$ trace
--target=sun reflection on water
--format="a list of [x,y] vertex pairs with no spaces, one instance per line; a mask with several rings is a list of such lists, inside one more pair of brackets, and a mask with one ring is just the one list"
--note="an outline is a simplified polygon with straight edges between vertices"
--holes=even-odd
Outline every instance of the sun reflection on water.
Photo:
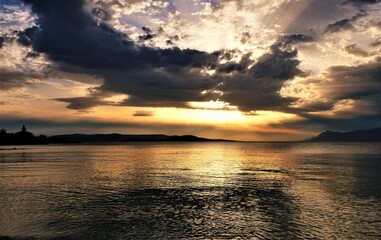
[[90,238],[101,236],[116,238],[123,236],[130,238],[202,238],[250,238],[301,239],[310,238],[329,239],[337,237],[355,237],[359,239],[379,234],[380,222],[377,213],[381,211],[379,176],[379,145],[337,145],[279,143],[138,143],[126,144],[68,146],[38,146],[17,150],[0,151],[0,236],[51,238],[57,237]]

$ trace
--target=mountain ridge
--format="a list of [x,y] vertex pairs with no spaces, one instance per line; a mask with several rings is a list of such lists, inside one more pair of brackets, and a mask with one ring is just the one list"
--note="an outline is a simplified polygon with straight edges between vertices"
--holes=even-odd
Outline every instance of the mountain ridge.
[[381,142],[381,127],[377,128],[375,128],[367,130],[359,130],[347,132],[342,132],[328,131],[330,130],[325,131],[314,137],[310,139],[306,140],[306,142]]
[[154,134],[123,134],[114,133],[110,134],[70,134],[54,135],[50,137],[53,143],[85,143],[108,142],[195,142],[218,141],[232,141],[234,140],[218,139],[211,139],[199,137],[192,135],[176,135]]
[[24,125],[21,130],[21,131],[13,133],[11,132],[7,132],[4,128],[0,130],[0,145],[40,145],[60,143],[80,143],[125,142],[209,142],[214,141],[235,142],[234,140],[220,139],[212,139],[199,137],[192,135],[176,135],[154,134],[121,134],[117,133],[105,134],[82,134],[78,133],[72,134],[65,134],[48,136],[44,135],[40,135],[36,136],[31,132],[27,131]]

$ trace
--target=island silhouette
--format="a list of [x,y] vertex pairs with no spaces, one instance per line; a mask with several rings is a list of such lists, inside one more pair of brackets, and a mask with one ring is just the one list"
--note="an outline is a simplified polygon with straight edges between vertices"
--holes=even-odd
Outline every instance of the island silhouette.
[[50,137],[51,141],[57,143],[63,142],[82,143],[89,143],[112,142],[194,142],[217,141],[231,141],[233,140],[217,139],[213,139],[203,138],[192,135],[175,135],[153,134],[142,134],[138,135],[132,134],[120,134],[115,133],[111,134],[77,134],[57,135]]
[[195,142],[218,141],[232,141],[234,140],[218,139],[211,139],[199,137],[192,135],[175,135],[153,134],[119,134],[115,133],[109,134],[77,134],[55,135],[51,136],[41,135],[36,136],[32,133],[26,130],[26,128],[23,124],[21,131],[14,133],[8,133],[4,128],[0,130],[0,145],[36,145],[40,144],[63,143],[90,143],[113,142]]

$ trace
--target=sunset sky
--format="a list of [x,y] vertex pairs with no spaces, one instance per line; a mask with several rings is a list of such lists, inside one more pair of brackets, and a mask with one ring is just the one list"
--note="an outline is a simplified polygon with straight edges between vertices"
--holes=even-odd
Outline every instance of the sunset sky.
[[16,132],[24,123],[30,131],[40,134],[85,133],[112,133],[141,134],[156,133],[185,135],[190,134],[204,137],[242,140],[302,140],[327,129],[341,131],[372,128],[381,126],[381,5],[380,0],[234,0],[173,0],[167,1],[141,0],[53,0],[0,0],[0,128]]

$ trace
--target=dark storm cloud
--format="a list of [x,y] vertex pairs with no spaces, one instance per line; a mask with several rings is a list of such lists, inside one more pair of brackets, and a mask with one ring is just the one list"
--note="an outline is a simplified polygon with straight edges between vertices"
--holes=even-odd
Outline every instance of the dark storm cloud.
[[[301,34],[294,34],[290,35],[287,35],[281,38],[280,40],[280,44],[284,45],[282,46],[287,46],[291,44],[294,44],[306,42],[310,42],[314,41],[314,38],[310,36]],[[278,45],[279,47],[279,42]]]
[[[242,110],[268,109],[281,108],[286,109],[291,100],[280,97],[278,92],[285,81],[303,73],[298,67],[297,51],[292,45],[313,40],[309,37],[304,35],[292,35],[283,37],[271,47],[270,52],[259,58],[257,62],[250,61],[249,54],[244,56],[239,63],[229,62],[219,65],[218,60],[225,57],[226,51],[210,53],[189,49],[182,50],[178,48],[160,49],[137,45],[126,36],[114,30],[104,23],[98,21],[89,13],[84,10],[83,1],[73,0],[42,1],[36,0],[24,0],[31,5],[32,9],[38,16],[38,28],[32,28],[20,33],[20,40],[23,44],[32,46],[35,51],[44,53],[57,64],[61,70],[70,71],[71,66],[74,69],[82,68],[83,72],[101,77],[105,81],[99,90],[101,91],[127,94],[130,97],[119,105],[162,107],[188,107],[187,101],[207,101],[219,97],[208,94],[202,95],[202,91],[210,89],[221,90],[226,93],[221,99],[236,105]],[[81,110],[99,105],[110,105],[102,97],[90,95],[90,96],[73,98],[61,98],[57,100],[69,103],[68,108]],[[210,76],[201,72],[203,68],[216,71],[216,76]],[[146,35],[152,34],[152,29],[144,28]]]
[[184,102],[183,101],[167,100],[167,98],[159,98],[155,96],[154,98],[144,97],[134,96],[129,98],[125,101],[121,103],[122,106],[126,106],[147,107],[169,107],[184,108],[188,108],[189,106]]
[[381,0],[348,0],[343,3],[345,4],[352,3],[358,5],[372,4],[376,4],[381,2]]
[[0,68],[0,90],[9,90],[15,88],[25,87],[33,84],[33,78],[40,78],[43,76],[36,74],[31,74],[17,71],[13,71],[5,68]]
[[277,44],[272,46],[272,53],[266,54],[261,57],[254,67],[250,71],[254,79],[260,79],[265,78],[283,81],[290,79],[302,73],[298,66],[300,61],[296,59],[297,53],[297,49],[287,50],[281,50],[280,45]]
[[[293,127],[302,127],[314,129],[327,129],[346,130],[361,129],[376,126],[380,126],[381,122],[381,72],[380,57],[374,61],[369,63],[356,66],[337,66],[329,68],[326,77],[330,81],[323,81],[316,84],[316,87],[326,98],[324,102],[316,102],[309,106],[304,106],[298,114],[306,119],[299,122],[286,124],[286,126]],[[330,111],[334,109],[335,104],[343,100],[352,100],[356,103],[350,111],[337,112],[334,117],[322,114],[312,114],[308,112]]]
[[299,107],[296,112],[297,113],[303,116],[304,113],[302,112],[317,112],[331,110],[333,109],[337,100],[333,100],[329,101],[321,101],[313,102],[306,104],[303,105],[303,107]]
[[304,120],[284,122],[280,124],[272,124],[269,126],[276,127],[283,127],[295,129],[300,129],[313,131],[320,132],[325,130],[346,131],[352,131],[360,129],[370,129],[381,125],[381,114],[365,115],[361,115],[348,118],[343,118],[337,117],[333,118],[329,118],[319,115],[306,115]]
[[[209,78],[203,75],[197,70],[193,70],[187,67],[168,70],[158,69],[141,71],[139,70],[132,70],[120,73],[112,72],[110,76],[106,76],[107,81],[106,81],[101,89],[109,91],[118,91],[121,93],[126,93],[130,96],[123,104],[128,106],[173,107],[187,107],[186,102],[189,101],[204,101],[209,100],[199,92],[212,88],[217,80]],[[126,81],[121,81],[121,79],[126,79]],[[133,81],[128,80],[133,79]]]
[[96,22],[83,8],[83,2],[78,0],[59,0],[54,2],[33,0],[26,0],[25,2],[30,3],[33,11],[37,13],[39,17],[38,21],[39,27],[37,32],[35,28],[26,30],[22,35],[27,35],[27,40],[33,37],[32,45],[35,50],[40,52],[44,52],[54,61],[72,64],[95,70],[103,69],[122,70],[173,66],[174,67],[186,65],[192,67],[200,67],[206,65],[212,55],[202,52],[194,50],[181,50],[176,48],[172,49],[160,50],[142,46],[138,46],[122,34],[117,32],[105,24]]
[[151,111],[135,111],[135,114],[134,112],[133,116],[138,117],[150,117],[154,115],[155,114]]
[[345,49],[347,52],[356,56],[363,57],[368,57],[369,55],[369,53],[362,49],[356,46],[356,44],[351,44],[353,45],[346,46]]
[[152,33],[152,30],[150,28],[146,27],[142,27],[142,30],[146,33],[143,35],[139,36],[139,40],[142,41],[150,40],[156,37],[157,35]]
[[[297,112],[304,120],[286,123],[282,123],[283,127],[299,128],[315,130],[321,131],[323,129],[345,131],[350,131],[354,129],[367,129],[381,125],[381,69],[380,58],[377,58],[376,61],[356,66],[337,66],[329,68],[326,77],[330,81],[323,81],[315,86],[327,99],[323,102],[316,102],[308,106],[305,106]],[[317,112],[332,111],[337,103],[343,100],[354,100],[356,104],[348,111],[337,112],[334,116],[322,114],[312,114],[309,112]],[[276,128],[278,125],[274,125]]]
[[67,108],[70,109],[79,110],[83,110],[91,108],[96,106],[109,105],[110,105],[110,103],[98,97],[94,97],[90,96],[91,97],[80,97],[64,98],[60,98],[54,99],[61,102],[63,102],[68,103]]
[[154,34],[145,34],[147,35],[143,35],[139,36],[139,40],[142,41],[150,40],[156,37],[156,35]]
[[[182,101],[194,99],[196,97],[187,98],[187,96],[197,96],[202,90],[213,85],[199,73],[195,72],[193,68],[209,67],[213,68],[219,54],[210,54],[191,49],[183,50],[176,48],[162,50],[136,45],[125,36],[115,31],[105,24],[99,24],[87,13],[83,9],[83,1],[57,1],[53,2],[28,0],[26,2],[31,4],[33,11],[38,14],[38,29],[32,28],[20,33],[20,42],[26,45],[31,45],[35,51],[44,53],[59,66],[64,66],[67,71],[68,66],[81,67],[84,72],[98,75],[105,79],[103,88],[112,91],[126,93],[132,95],[131,99],[151,99],[155,101],[155,105],[159,105],[160,99],[168,97],[165,102],[175,99]],[[82,99],[88,102],[91,99]],[[147,28],[145,32],[151,32]],[[79,103],[73,106],[81,106]],[[75,99],[76,102],[81,99]]]
[[235,53],[243,54],[240,51],[236,50],[227,50],[223,52],[221,52],[222,54],[220,58],[229,61],[223,64],[219,64],[216,69],[217,73],[230,73],[235,71],[238,72],[246,72],[251,64],[254,62],[250,59],[251,53],[249,53],[242,55],[241,59],[238,63],[234,62],[231,61]]
[[[157,93],[149,95],[152,90],[149,86],[154,86],[161,78],[157,78],[154,82],[150,83],[150,77],[145,73],[141,77],[143,85],[137,90],[142,91],[147,91],[147,94],[138,94],[145,97],[132,97],[125,101],[125,105],[158,107],[162,106],[187,107],[186,101],[204,101],[217,98],[228,102],[236,106],[243,111],[248,111],[256,109],[276,109],[286,111],[288,110],[288,104],[293,100],[282,98],[278,92],[285,81],[299,75],[305,74],[298,67],[300,61],[296,59],[297,54],[297,50],[293,48],[293,44],[304,42],[313,41],[311,37],[300,35],[289,35],[281,38],[271,48],[269,53],[264,55],[255,62],[249,59],[249,55],[243,56],[240,62],[228,62],[232,59],[236,51],[230,50],[224,51],[219,54],[220,59],[228,60],[227,63],[216,66],[216,76],[207,78],[203,81],[199,81],[200,86],[195,86],[192,79],[197,79],[204,78],[197,72],[189,72],[179,75],[183,77],[180,82],[177,76],[173,76],[171,83],[172,85],[169,89],[163,88]],[[201,95],[199,89],[211,89],[223,91],[224,93],[221,97],[217,92],[214,96],[209,94]],[[254,65],[249,69],[250,63]],[[186,68],[181,70],[188,71]]]
[[344,19],[339,21],[338,21],[332,24],[329,24],[327,27],[326,32],[336,32],[344,30],[354,30],[354,28],[352,24],[352,20],[350,19]]
[[381,93],[381,66],[380,62],[381,58],[377,58],[376,61],[366,64],[355,66],[335,66],[329,68],[326,77],[332,80],[332,81],[327,82],[322,86],[320,88],[327,96],[333,99],[359,99],[368,98],[374,96],[379,96]]
[[347,30],[355,30],[353,23],[354,23],[359,19],[368,15],[367,14],[365,11],[361,11],[351,18],[347,19],[343,19],[335,22],[336,23],[329,24],[326,29],[325,32],[330,32],[332,33]]
[[[376,114],[381,114],[381,72],[380,57],[369,63],[356,66],[336,66],[330,67],[324,75],[325,79],[314,81],[314,89],[316,90],[324,96],[324,101],[318,102],[314,102],[299,109],[301,111],[299,114],[303,115],[303,112],[314,112],[331,110],[334,108],[335,104],[342,100],[353,100],[365,103],[374,109],[379,109]],[[364,108],[362,109],[356,109],[352,112],[361,112]],[[325,118],[323,116],[319,118]]]
[[93,88],[87,89],[88,93],[86,97],[58,98],[53,100],[68,103],[67,108],[69,109],[78,110],[82,110],[82,111],[93,107],[100,106],[114,105],[118,105],[120,104],[112,101],[105,100],[106,98],[111,97],[114,95],[108,91],[104,91],[100,88],[97,87]]
[[30,46],[32,42],[32,38],[34,34],[38,31],[38,27],[32,27],[18,33],[18,42],[23,45],[26,46]]
[[278,94],[284,83],[284,82],[297,76],[306,75],[299,68],[300,61],[296,59],[298,53],[293,44],[304,42],[313,41],[311,37],[300,35],[289,35],[281,38],[276,43],[272,45],[270,53],[265,54],[258,59],[253,66],[245,72],[236,71],[235,73],[225,78],[220,88],[225,94],[220,98],[239,107],[239,109],[246,112],[257,109],[264,110],[274,110],[289,111],[288,105],[295,99],[287,98],[283,98]]
[[[234,71],[244,73],[249,71],[250,64],[254,66],[251,69],[255,75],[251,77],[260,77],[266,74],[268,74],[269,79],[274,74],[276,75],[280,72],[276,71],[266,71],[263,67],[270,64],[269,62],[264,63],[265,59],[273,58],[274,61],[277,57],[281,61],[285,60],[285,62],[292,58],[297,58],[297,50],[293,47],[300,43],[310,42],[314,41],[314,38],[310,36],[301,34],[292,34],[290,35],[285,35],[279,38],[276,43],[271,46],[269,53],[265,54],[256,62],[250,59],[252,53],[243,54],[238,50],[228,50],[220,51],[220,59],[226,60],[228,62],[223,64],[219,64],[216,68],[217,72],[226,73],[230,73]],[[231,61],[237,54],[242,55],[241,59],[238,63]],[[291,79],[293,74],[290,74]],[[278,77],[274,76],[276,78]]]

